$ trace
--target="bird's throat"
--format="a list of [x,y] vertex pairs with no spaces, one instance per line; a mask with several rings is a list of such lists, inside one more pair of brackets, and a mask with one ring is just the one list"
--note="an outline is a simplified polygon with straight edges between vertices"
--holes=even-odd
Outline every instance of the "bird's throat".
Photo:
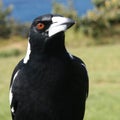
[[29,39],[27,51],[26,55],[24,59],[24,64],[25,64],[31,59],[33,59],[37,57],[38,58],[44,55],[45,56],[58,56],[64,54],[66,51],[65,44],[64,35],[62,32],[58,34],[53,36],[44,43],[43,44],[39,44],[39,43],[33,46],[33,44],[32,46]]

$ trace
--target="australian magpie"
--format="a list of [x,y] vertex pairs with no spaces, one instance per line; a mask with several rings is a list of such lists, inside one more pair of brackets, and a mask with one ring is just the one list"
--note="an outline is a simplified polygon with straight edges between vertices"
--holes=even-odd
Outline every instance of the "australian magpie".
[[69,28],[75,23],[72,19],[68,18],[59,15],[49,14],[45,14],[47,15],[40,16],[35,19],[34,20],[30,28],[28,43],[28,47],[26,55],[18,64],[14,69],[10,86],[10,105],[12,117],[12,120],[83,120],[85,109],[85,105],[88,94],[88,76],[85,64],[82,60],[68,53],[65,47],[65,37],[64,32]]

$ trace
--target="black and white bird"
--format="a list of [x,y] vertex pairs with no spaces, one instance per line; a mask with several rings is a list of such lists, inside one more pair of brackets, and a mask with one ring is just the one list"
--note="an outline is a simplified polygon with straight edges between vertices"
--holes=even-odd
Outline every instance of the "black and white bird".
[[87,72],[86,67],[82,60],[68,53],[65,47],[65,37],[64,32],[69,28],[75,23],[73,20],[59,15],[48,14],[46,15],[40,16],[35,19],[34,20],[31,26],[30,31],[28,42],[28,47],[26,55],[18,64],[14,69],[10,86],[10,105],[12,117],[12,120],[83,120],[84,115],[85,111],[85,107],[86,99],[88,95],[88,76]]

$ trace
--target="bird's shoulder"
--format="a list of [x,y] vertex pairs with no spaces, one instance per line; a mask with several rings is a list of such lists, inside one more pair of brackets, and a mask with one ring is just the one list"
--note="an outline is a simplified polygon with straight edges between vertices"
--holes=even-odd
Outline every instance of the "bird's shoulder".
[[14,69],[12,74],[10,86],[11,86],[15,77],[16,73],[20,71],[24,66],[25,64],[23,62],[23,58],[16,66]]
[[77,57],[73,55],[72,56],[72,61],[73,67],[75,67],[75,69],[79,68],[77,69],[82,69],[82,68],[86,69],[86,65],[81,58]]
[[73,56],[72,65],[73,70],[76,76],[82,77],[80,78],[84,80],[84,81],[88,81],[88,74],[86,65],[81,58],[79,58],[75,56]]
[[11,110],[12,117],[14,120],[15,111],[17,106],[16,105],[17,103],[15,97],[13,93],[13,88],[14,82],[16,78],[18,75],[18,74],[20,71],[24,66],[23,59],[16,65],[16,67],[14,69],[12,74],[10,86],[9,99]]
[[88,96],[89,86],[89,79],[86,65],[81,58],[79,58],[75,56],[73,56],[72,63],[72,70],[74,74],[72,75],[74,75],[74,79],[78,81],[78,84],[82,85],[85,91],[87,96]]

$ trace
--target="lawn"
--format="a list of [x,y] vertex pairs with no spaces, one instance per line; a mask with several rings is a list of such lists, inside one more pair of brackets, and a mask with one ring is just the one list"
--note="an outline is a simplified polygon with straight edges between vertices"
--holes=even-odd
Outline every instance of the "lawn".
[[119,116],[120,106],[119,102],[120,100],[120,56],[119,52],[120,48],[120,45],[108,45],[104,46],[98,46],[94,47],[82,48],[71,49],[70,51],[75,54],[79,56],[84,60],[87,65],[90,79],[90,93],[87,102],[87,107],[86,111],[85,120],[120,120],[120,114]]
[[[120,70],[120,45],[105,45],[103,46],[82,47],[72,48],[68,48],[71,53],[78,56],[84,60],[87,66],[89,74],[90,83],[90,87],[89,96],[87,100],[86,110],[85,119],[83,120],[120,120]],[[19,60],[24,56],[24,53],[19,56],[15,57],[16,56],[6,57],[8,58],[2,57],[0,57],[0,120],[10,120],[9,102],[8,98],[9,90],[9,85],[11,76],[13,69]],[[2,48],[2,52],[4,50],[8,51],[10,50],[6,47],[7,48]]]

